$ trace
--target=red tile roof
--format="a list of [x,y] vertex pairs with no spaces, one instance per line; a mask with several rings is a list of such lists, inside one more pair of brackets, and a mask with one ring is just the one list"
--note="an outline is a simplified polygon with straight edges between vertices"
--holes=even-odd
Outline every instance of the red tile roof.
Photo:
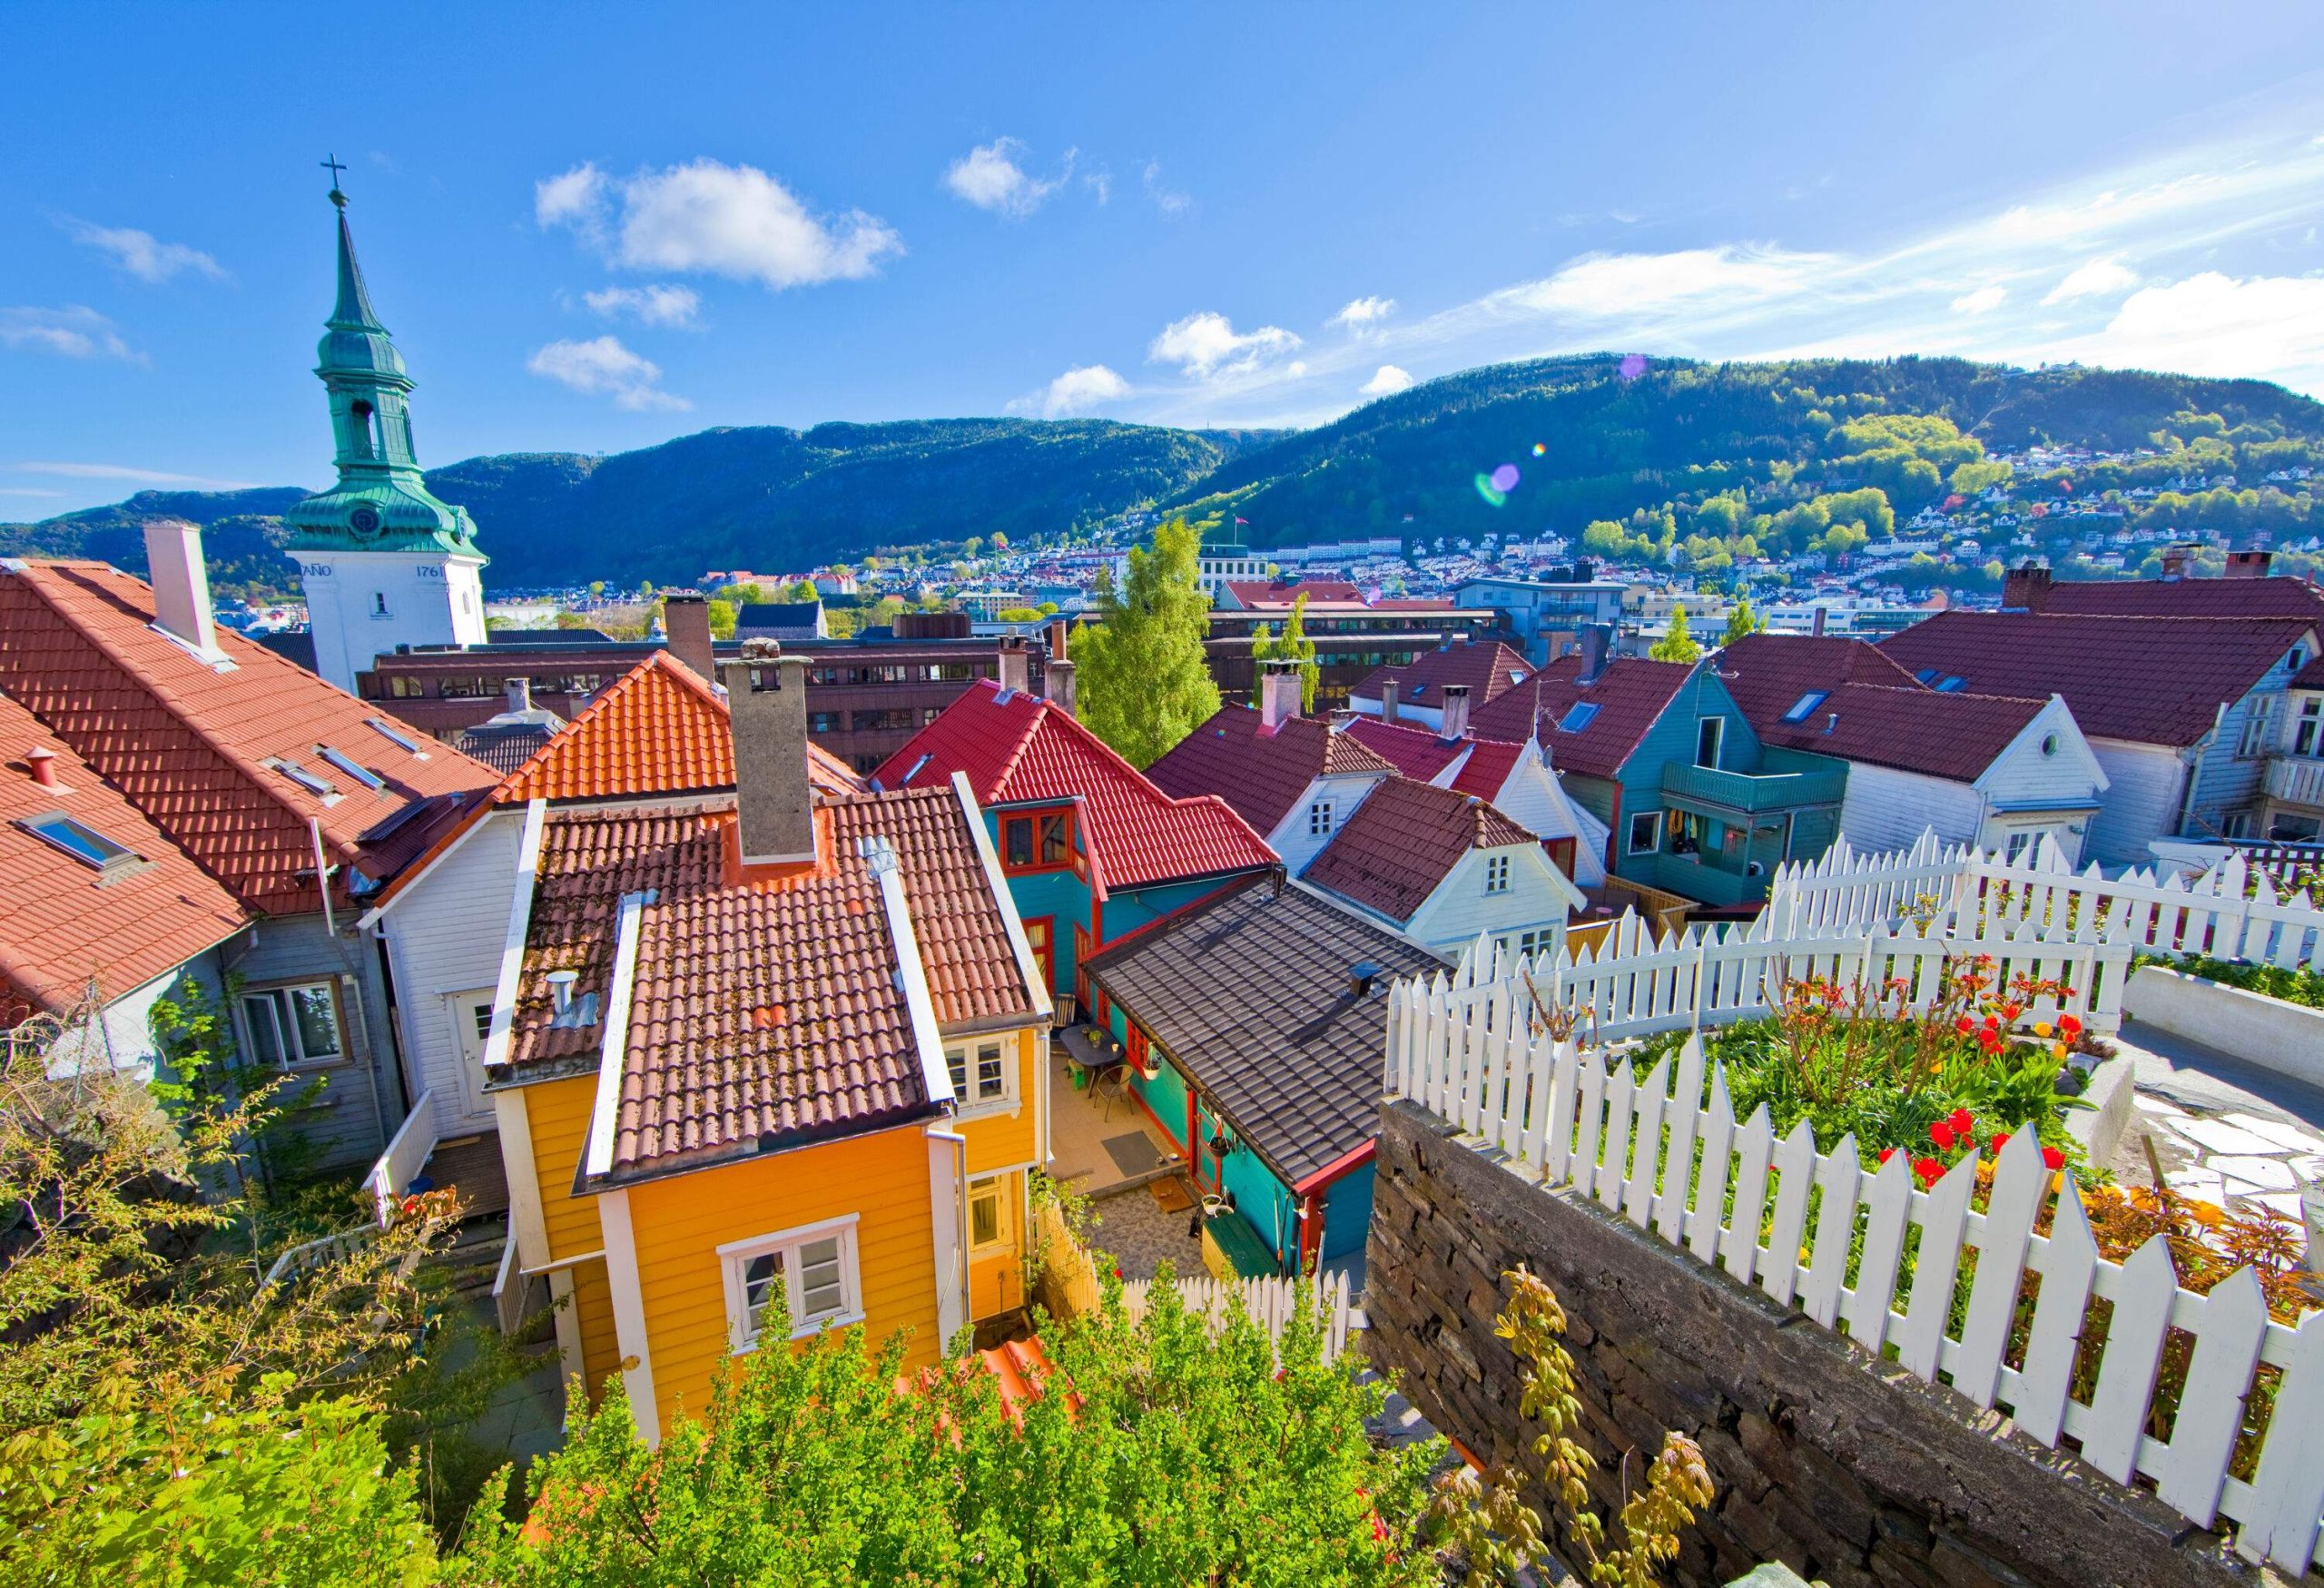
[[1536,838],[1482,799],[1398,776],[1375,788],[1302,873],[1303,880],[1401,922],[1409,921],[1462,857],[1472,850],[1536,843]]
[[[232,896],[56,736],[15,701],[0,698],[0,1029],[12,1028],[35,1011],[64,1014],[93,992],[99,1003],[117,998],[171,971],[239,930],[250,917]],[[60,812],[140,857],[140,863],[107,875],[25,830],[18,824]],[[26,754],[38,747],[53,753],[54,789],[34,783]]]
[[[1520,688],[1505,692],[1499,699],[1472,713],[1472,732],[1503,741],[1521,742],[1537,736],[1555,767],[1605,778],[1618,777],[1621,767],[1692,673],[1688,664],[1630,657],[1612,659],[1595,681],[1580,684],[1581,657],[1571,655],[1553,661]],[[1560,727],[1573,706],[1584,702],[1599,708],[1576,733]]]
[[1300,596],[1305,595],[1312,605],[1323,603],[1361,603],[1363,591],[1351,581],[1329,579],[1308,579],[1296,581],[1267,580],[1247,581],[1225,581],[1225,587],[1243,607],[1254,609],[1278,608],[1287,612]]
[[1534,666],[1522,654],[1497,642],[1455,639],[1419,656],[1404,666],[1378,668],[1352,686],[1351,697],[1379,700],[1384,682],[1393,677],[1399,683],[1400,705],[1432,708],[1440,705],[1444,686],[1467,685],[1472,712],[1534,676]]
[[1455,792],[1491,800],[1499,794],[1525,753],[1524,744],[1467,735],[1449,741],[1424,728],[1403,725],[1389,725],[1372,718],[1356,718],[1342,730],[1393,763],[1405,777],[1431,783],[1457,760],[1462,765],[1447,786]]
[[950,788],[838,797],[817,814],[823,860],[812,870],[771,881],[732,881],[726,868],[732,802],[553,812],[547,823],[514,1013],[510,1060],[518,1070],[599,1053],[603,1026],[556,1027],[547,972],[576,971],[575,999],[608,993],[622,898],[649,889],[655,896],[642,911],[612,1158],[613,1173],[706,1164],[803,1139],[882,1129],[931,1111],[888,914],[861,842],[882,838],[894,848],[939,1025],[1032,1019],[1038,998],[1025,982],[966,814]]
[[1390,762],[1319,720],[1303,717],[1285,720],[1271,734],[1264,728],[1259,709],[1227,705],[1147,768],[1145,775],[1167,794],[1188,799],[1212,794],[1225,800],[1252,828],[1263,834],[1274,831],[1314,779],[1326,774],[1372,773],[1386,775],[1397,770]]
[[921,730],[876,772],[873,782],[882,787],[919,786],[965,771],[980,804],[990,806],[1079,799],[1097,883],[1103,890],[1140,886],[1172,879],[1219,875],[1272,866],[1278,858],[1257,832],[1216,794],[1175,799],[1150,782],[1069,714],[1026,692],[1004,695],[995,681],[974,682],[935,721]]
[[2052,583],[2035,595],[2035,610],[2045,615],[2093,615],[2142,616],[2297,616],[2324,623],[2324,591],[2307,579],[2281,576],[2258,578],[2195,578],[2138,580],[2078,580]]
[[1881,650],[1911,672],[1964,678],[1968,692],[2017,697],[2063,695],[2084,733],[2093,737],[2181,747],[2194,744],[2214,726],[2220,707],[2239,699],[2317,628],[2310,619],[2096,616],[2045,614],[1949,612],[1936,615],[1881,642]]
[[[231,631],[220,630],[216,644],[234,666],[222,673],[153,627],[155,607],[150,587],[100,562],[0,561],[0,686],[246,904],[266,913],[301,913],[320,908],[310,821],[319,824],[328,862],[376,881],[392,877],[496,779],[491,770]],[[376,792],[320,757],[327,745],[384,781]],[[286,761],[324,780],[330,791],[319,796],[274,767]],[[425,800],[434,804],[389,832],[385,825]],[[376,721],[419,746],[409,751],[370,725]],[[345,901],[347,873],[341,870],[332,891]]]
[[1753,634],[1718,651],[1717,665],[1722,681],[1755,727],[1777,720],[1808,691],[1831,689],[1850,682],[1905,688],[1922,687],[1909,671],[1871,642],[1845,636],[1761,633]]

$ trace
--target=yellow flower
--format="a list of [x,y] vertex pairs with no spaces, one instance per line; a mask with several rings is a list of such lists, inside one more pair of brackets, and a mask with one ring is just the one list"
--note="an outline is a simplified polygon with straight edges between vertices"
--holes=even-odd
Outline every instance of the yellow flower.
[[2064,1041],[2059,1041],[2053,1044],[2053,1055],[2063,1061],[2069,1056],[2069,1047]]
[[2047,1039],[2052,1035],[2053,1028],[2050,1022],[2045,1021],[2035,1022],[2032,1029],[2034,1036],[2041,1039]]

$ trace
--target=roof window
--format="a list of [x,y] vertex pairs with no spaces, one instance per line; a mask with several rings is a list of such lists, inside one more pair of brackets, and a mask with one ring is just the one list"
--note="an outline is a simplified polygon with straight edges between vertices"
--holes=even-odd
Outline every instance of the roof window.
[[1931,686],[1938,676],[1938,669],[1932,667],[1925,667],[1915,672],[1914,676],[1917,682],[1925,686]]
[[1805,722],[1827,697],[1828,691],[1815,690],[1805,693],[1779,719],[1786,723],[1797,724]]
[[408,753],[426,758],[418,742],[383,719],[377,717],[366,718],[367,725]]
[[318,745],[316,753],[330,764],[369,790],[376,792],[385,788],[385,779],[357,763],[353,758],[330,746]]
[[1948,675],[1940,679],[1934,687],[1941,692],[1961,692],[1965,686],[1965,679],[1960,675]]
[[1599,702],[1578,702],[1570,707],[1556,725],[1557,731],[1569,734],[1579,734],[1590,724],[1600,709]]
[[109,878],[139,866],[143,857],[83,823],[60,812],[18,821],[17,826]]
[[290,761],[276,758],[271,763],[272,767],[297,784],[321,798],[334,797],[336,792],[327,780]]

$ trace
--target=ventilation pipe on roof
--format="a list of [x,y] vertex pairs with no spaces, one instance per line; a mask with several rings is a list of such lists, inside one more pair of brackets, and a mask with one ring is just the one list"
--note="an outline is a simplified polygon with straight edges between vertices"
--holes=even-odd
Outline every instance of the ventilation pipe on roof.
[[1447,741],[1461,738],[1468,730],[1470,708],[1470,686],[1465,685],[1448,685],[1443,687],[1441,712],[1440,736]]
[[182,519],[153,519],[144,522],[143,532],[156,613],[155,626],[186,645],[207,662],[226,660],[217,645],[200,528]]
[[1391,678],[1383,682],[1381,694],[1382,705],[1382,721],[1387,725],[1393,725],[1399,723],[1400,686],[1397,680]]
[[35,746],[27,754],[26,760],[31,779],[37,785],[45,789],[54,789],[58,786],[54,767],[55,753],[44,746]]
[[1002,694],[1024,693],[1029,689],[1029,646],[1022,636],[1009,635],[1000,639],[998,650],[998,679]]
[[812,791],[808,777],[804,657],[782,656],[775,641],[745,641],[739,658],[723,666],[736,772],[740,859],[747,865],[810,863],[816,857]]
[[1272,734],[1283,722],[1300,716],[1303,689],[1302,666],[1296,660],[1271,659],[1262,663],[1261,691],[1262,728]]
[[668,650],[705,681],[715,681],[716,676],[706,598],[696,591],[669,593],[664,599],[664,627]]
[[549,985],[556,1015],[562,1016],[571,1008],[574,987],[578,979],[578,972],[568,968],[548,972],[546,979]]
[[1364,960],[1354,963],[1348,970],[1349,995],[1360,1000],[1368,995],[1382,972],[1382,968],[1374,962]]

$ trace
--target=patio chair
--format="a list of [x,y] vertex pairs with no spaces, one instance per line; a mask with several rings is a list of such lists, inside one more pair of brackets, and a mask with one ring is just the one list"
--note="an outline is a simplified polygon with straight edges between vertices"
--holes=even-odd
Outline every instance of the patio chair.
[[1098,1070],[1092,1080],[1090,1092],[1093,1100],[1102,1100],[1101,1119],[1109,1120],[1113,1102],[1118,1100],[1127,1102],[1128,1066],[1126,1062],[1118,1062]]

